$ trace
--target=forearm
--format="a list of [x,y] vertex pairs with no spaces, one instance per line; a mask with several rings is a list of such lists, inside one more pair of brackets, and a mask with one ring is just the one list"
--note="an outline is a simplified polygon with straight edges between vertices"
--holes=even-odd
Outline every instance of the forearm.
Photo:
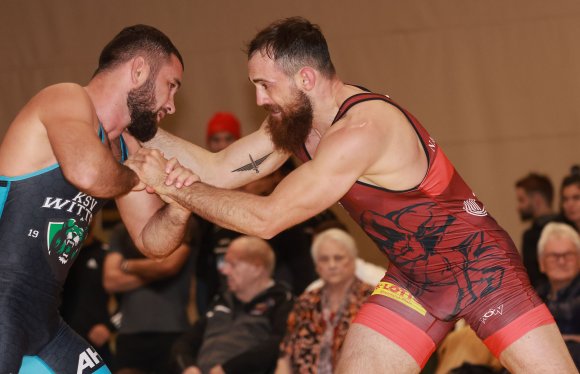
[[180,246],[184,237],[188,222],[191,216],[190,212],[177,204],[171,203],[164,206],[157,211],[149,220],[142,230],[141,235],[142,250],[145,255],[155,258],[165,258]]
[[81,170],[75,171],[70,168],[63,170],[65,177],[74,185],[82,191],[93,197],[102,198],[114,198],[127,193],[140,183],[137,174],[127,167],[120,164],[111,158],[102,160],[101,163],[87,163],[83,165]]
[[128,259],[123,261],[121,267],[124,273],[128,274],[133,275],[140,278],[144,281],[148,281],[149,282],[166,277],[167,276],[166,272],[159,270],[160,264],[159,262],[154,260],[148,259]]
[[208,157],[212,157],[210,152],[196,145],[178,137],[162,129],[158,129],[155,137],[142,145],[147,148],[157,149],[163,152],[165,159],[177,158],[181,164],[190,169],[198,175],[203,176],[202,168],[202,164],[200,160],[207,160]]
[[176,158],[180,164],[193,171],[203,182],[216,187],[231,189],[237,188],[263,177],[277,169],[288,159],[289,154],[275,151],[264,129],[240,139],[220,152],[213,153],[160,129],[155,138],[145,144],[144,147],[161,150],[166,159]]
[[179,246],[170,256],[160,261],[153,260],[145,258],[124,260],[121,267],[125,273],[132,274],[149,281],[153,281],[169,277],[175,275],[181,270],[189,255],[189,246],[184,243]]
[[264,197],[252,195],[244,192],[216,188],[203,183],[195,183],[191,186],[178,189],[168,186],[162,187],[161,194],[166,194],[176,201],[182,206],[210,221],[222,227],[247,234],[266,238],[270,238],[287,227],[275,227],[282,217],[276,214],[275,209],[268,207]]
[[115,261],[105,265],[103,280],[103,285],[106,291],[110,293],[127,292],[141,287],[147,283],[147,281],[136,275],[130,274],[122,270],[122,260],[113,260]]
[[275,374],[290,374],[292,373],[292,369],[289,357],[286,354],[278,359],[276,367]]
[[580,334],[563,334],[562,336],[565,341],[573,341],[579,343],[580,343]]

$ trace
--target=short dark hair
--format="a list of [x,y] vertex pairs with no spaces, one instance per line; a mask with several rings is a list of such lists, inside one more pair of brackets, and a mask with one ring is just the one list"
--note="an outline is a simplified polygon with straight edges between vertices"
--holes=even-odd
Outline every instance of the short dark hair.
[[553,185],[551,181],[547,176],[535,173],[531,173],[526,176],[520,179],[516,183],[516,188],[522,188],[527,194],[534,193],[538,193],[546,200],[549,205],[552,205],[554,194],[554,190]]
[[573,165],[570,170],[570,174],[564,178],[561,185],[560,192],[562,192],[564,188],[577,183],[580,188],[580,165]]
[[326,40],[318,26],[301,17],[292,17],[275,21],[257,34],[247,47],[248,60],[257,52],[262,52],[279,64],[284,72],[289,76],[294,74],[301,68],[306,65],[313,67],[329,78],[335,76],[335,69],[331,60]]
[[128,27],[122,30],[104,47],[100,55],[98,68],[93,75],[108,70],[128,61],[140,53],[144,54],[150,64],[156,69],[161,59],[167,60],[173,54],[178,58],[183,68],[184,66],[182,56],[172,42],[163,32],[151,26],[140,24]]

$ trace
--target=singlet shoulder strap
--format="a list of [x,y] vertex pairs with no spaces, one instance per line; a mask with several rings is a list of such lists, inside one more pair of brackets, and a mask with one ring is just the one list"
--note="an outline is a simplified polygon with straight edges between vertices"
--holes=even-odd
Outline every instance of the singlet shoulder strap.
[[105,143],[105,132],[102,124],[99,119],[99,126],[98,135],[101,140],[102,143]]
[[[124,140],[122,134],[119,138],[120,145],[121,149],[121,162],[124,162],[128,157],[128,149]],[[105,143],[105,132],[101,122],[99,120],[99,128],[98,135],[101,140],[102,143]]]
[[128,157],[128,149],[126,145],[126,143],[123,137],[123,135],[122,134],[119,138],[121,149],[121,162],[124,162]]
[[332,123],[333,124],[342,118],[350,108],[357,104],[365,101],[376,100],[381,100],[393,104],[389,97],[385,95],[368,92],[362,92],[364,93],[359,93],[349,97],[343,102],[338,111]]

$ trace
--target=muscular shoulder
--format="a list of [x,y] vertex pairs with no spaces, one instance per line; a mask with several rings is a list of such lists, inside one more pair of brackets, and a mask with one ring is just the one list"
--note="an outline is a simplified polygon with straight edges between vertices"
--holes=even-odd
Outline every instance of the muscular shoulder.
[[328,133],[328,143],[333,143],[342,149],[345,154],[356,155],[357,162],[363,162],[365,167],[361,174],[361,180],[391,189],[404,189],[414,187],[423,177],[426,165],[418,137],[416,132],[404,113],[395,106],[380,100],[374,100],[360,103],[352,107],[343,118],[334,125]]
[[352,132],[358,131],[363,134],[376,137],[379,134],[392,134],[401,128],[401,124],[409,123],[403,113],[396,107],[386,102],[379,100],[373,100],[359,103],[349,109],[346,115],[333,126],[338,132],[341,129]]
[[94,112],[93,105],[88,95],[83,87],[74,83],[60,83],[45,88],[36,95],[31,102],[32,106],[38,111],[41,118],[46,117],[50,119],[57,115],[65,118],[69,116],[73,118],[88,118],[92,117]]
[[345,116],[329,128],[320,143],[318,152],[328,150],[350,156],[356,155],[357,163],[365,164],[369,167],[388,150],[390,145],[397,136],[399,125],[404,120],[404,116],[395,108],[381,101],[370,101],[357,104],[350,109]]

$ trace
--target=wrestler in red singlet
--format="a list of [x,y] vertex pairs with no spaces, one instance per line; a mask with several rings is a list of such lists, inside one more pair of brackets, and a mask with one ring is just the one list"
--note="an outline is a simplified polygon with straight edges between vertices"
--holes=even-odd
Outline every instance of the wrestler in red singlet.
[[[339,202],[390,259],[389,270],[354,321],[368,326],[394,341],[411,354],[422,367],[457,319],[464,318],[497,356],[511,343],[528,331],[543,324],[552,323],[553,319],[530,285],[518,252],[508,235],[489,214],[457,172],[434,140],[413,116],[384,95],[362,92],[349,98],[341,106],[333,122],[338,122],[352,106],[368,100],[381,100],[399,109],[413,127],[422,143],[428,162],[427,174],[419,185],[406,191],[393,191],[358,181]],[[304,161],[310,158],[305,147],[296,155]]]

